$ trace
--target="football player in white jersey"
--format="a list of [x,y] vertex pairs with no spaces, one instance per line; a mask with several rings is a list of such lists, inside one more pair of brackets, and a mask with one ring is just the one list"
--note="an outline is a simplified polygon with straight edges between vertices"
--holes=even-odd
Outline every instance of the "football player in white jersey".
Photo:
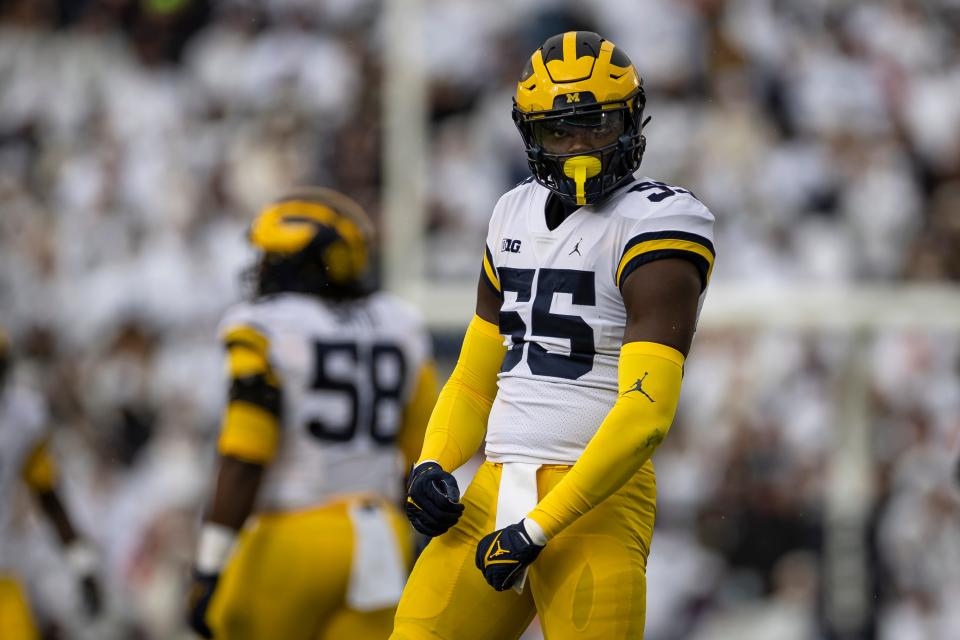
[[289,194],[266,207],[253,222],[248,238],[259,253],[254,300],[229,309],[220,325],[229,375],[229,395],[218,445],[220,457],[215,490],[200,535],[187,611],[189,624],[202,636],[235,639],[386,638],[390,633],[394,611],[412,561],[412,533],[400,510],[404,473],[416,458],[437,391],[429,337],[418,314],[408,305],[371,287],[372,227],[359,204],[329,189],[307,188]]
[[14,492],[21,481],[27,485],[64,545],[68,565],[80,579],[80,590],[87,612],[93,616],[101,610],[101,591],[96,573],[98,561],[97,554],[90,543],[79,537],[57,492],[57,468],[48,446],[48,434],[46,428],[46,412],[43,401],[31,391],[6,383],[10,362],[9,344],[4,333],[0,328],[0,636],[10,640],[34,640],[40,637],[23,590],[9,563],[10,555],[16,551],[10,546],[11,509]]
[[[409,482],[406,510],[416,529],[435,537],[418,559],[398,608],[393,638],[409,640],[518,638],[536,613],[548,638],[642,638],[645,618],[646,568],[655,515],[655,477],[650,457],[670,429],[678,401],[683,368],[714,262],[713,215],[689,191],[636,175],[644,151],[645,95],[639,75],[626,54],[594,32],[569,32],[550,37],[530,58],[517,86],[513,116],[524,142],[533,176],[501,197],[492,214],[477,296],[476,314],[468,328],[458,362],[432,413],[421,454]],[[451,472],[472,456],[485,439],[485,459],[461,501]]]

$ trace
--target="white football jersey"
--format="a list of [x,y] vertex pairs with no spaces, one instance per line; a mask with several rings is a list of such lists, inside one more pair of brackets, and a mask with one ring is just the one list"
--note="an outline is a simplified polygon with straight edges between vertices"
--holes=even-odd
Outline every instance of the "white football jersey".
[[269,296],[254,302],[239,304],[228,311],[222,322],[221,331],[248,325],[267,338],[269,362],[280,383],[282,398],[280,445],[276,456],[268,467],[258,497],[258,509],[270,511],[297,509],[323,503],[337,495],[371,492],[397,499],[402,491],[402,457],[393,443],[402,423],[403,410],[413,394],[419,372],[431,353],[430,341],[419,315],[411,306],[388,294],[377,293],[356,302],[333,304],[312,296],[291,293]]
[[508,347],[499,376],[499,389],[489,417],[486,445],[486,456],[493,462],[533,462],[543,464],[574,464],[617,399],[617,367],[626,318],[620,286],[628,274],[641,265],[657,259],[679,257],[691,260],[700,271],[704,285],[702,303],[713,262],[713,215],[689,191],[644,178],[630,180],[601,205],[580,207],[552,231],[546,227],[545,206],[549,190],[530,179],[502,196],[495,208],[489,225],[484,270],[486,280],[503,296],[498,325]]
[[11,510],[14,494],[23,484],[21,479],[23,469],[29,457],[47,436],[46,424],[47,420],[45,404],[40,397],[24,389],[8,387],[0,391],[0,567],[9,566],[6,546],[9,541],[9,533]]

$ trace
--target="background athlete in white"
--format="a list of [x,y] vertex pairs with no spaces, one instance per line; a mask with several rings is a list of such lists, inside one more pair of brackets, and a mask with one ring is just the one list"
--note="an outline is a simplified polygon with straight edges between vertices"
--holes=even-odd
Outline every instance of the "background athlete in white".
[[436,393],[429,339],[415,310],[391,295],[374,291],[371,285],[372,230],[364,213],[351,199],[327,189],[311,188],[294,192],[267,206],[253,223],[249,238],[259,253],[254,299],[228,310],[219,330],[226,351],[230,390],[218,447],[220,460],[216,486],[200,537],[187,609],[189,624],[202,636],[249,640],[386,637],[412,557],[412,533],[398,510],[404,474],[418,451]]
[[9,381],[11,364],[11,349],[5,334],[0,327],[0,637],[9,640],[35,640],[41,635],[33,618],[24,589],[16,573],[14,504],[17,492],[26,486],[63,544],[68,565],[79,580],[79,590],[86,612],[92,616],[100,615],[102,607],[102,591],[98,574],[98,554],[92,545],[79,535],[60,497],[58,471],[49,445],[48,416],[44,400],[33,391]]

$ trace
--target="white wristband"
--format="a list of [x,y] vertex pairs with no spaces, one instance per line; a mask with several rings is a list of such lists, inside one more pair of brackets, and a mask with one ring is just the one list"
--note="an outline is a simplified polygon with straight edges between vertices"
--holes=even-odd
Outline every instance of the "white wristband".
[[540,525],[536,521],[528,517],[523,519],[523,527],[533,543],[539,546],[544,546],[548,541],[544,531]]
[[93,574],[99,566],[99,555],[97,551],[88,541],[81,539],[74,539],[65,550],[65,559],[68,566],[75,575],[81,576],[85,576]]
[[206,522],[200,532],[195,563],[196,569],[204,574],[220,573],[234,545],[237,532],[227,526]]

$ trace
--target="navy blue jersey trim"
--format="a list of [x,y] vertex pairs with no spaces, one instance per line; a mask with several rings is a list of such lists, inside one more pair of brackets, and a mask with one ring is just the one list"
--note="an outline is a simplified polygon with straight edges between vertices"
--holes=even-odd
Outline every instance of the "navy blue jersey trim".
[[621,253],[620,260],[633,247],[643,242],[654,240],[672,239],[690,241],[704,246],[715,258],[716,254],[713,243],[708,239],[694,233],[672,230],[649,232],[639,234],[628,241]]
[[700,275],[701,283],[701,292],[705,289],[708,283],[708,277],[710,266],[707,260],[701,255],[688,251],[676,249],[662,249],[643,253],[633,258],[622,270],[618,287],[622,291],[623,284],[632,272],[643,265],[659,260],[668,259],[682,259],[692,263],[697,269]]

